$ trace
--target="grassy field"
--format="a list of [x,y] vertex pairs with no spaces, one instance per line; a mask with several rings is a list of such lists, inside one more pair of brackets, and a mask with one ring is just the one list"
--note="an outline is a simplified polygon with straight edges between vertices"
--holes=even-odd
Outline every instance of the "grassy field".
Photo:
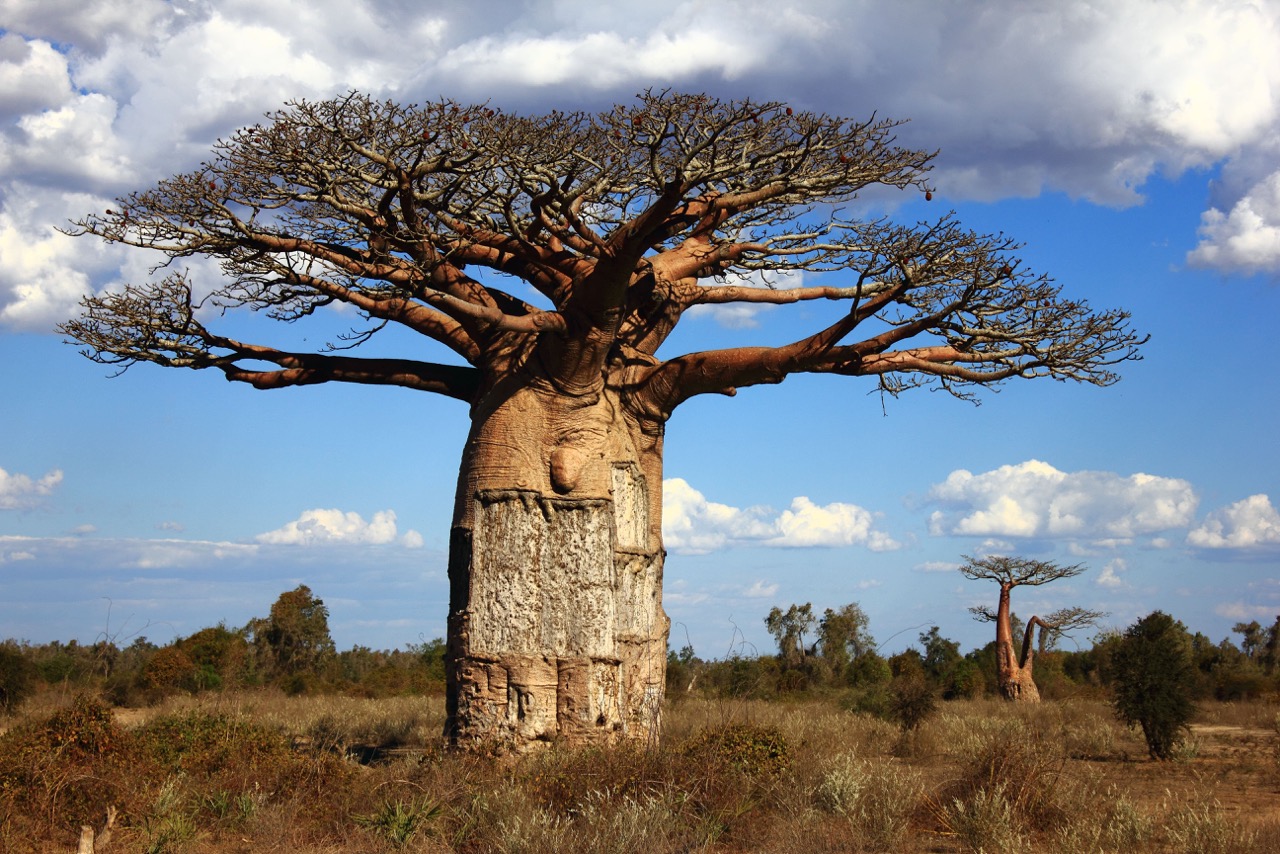
[[46,694],[0,724],[0,848],[6,852],[74,852],[82,823],[102,829],[109,807],[118,811],[105,852],[652,852],[1019,852],[1280,852],[1280,724],[1275,703],[1206,704],[1175,762],[1151,762],[1140,735],[1119,725],[1100,701],[1066,700],[1021,709],[996,701],[950,701],[909,736],[880,719],[844,711],[835,699],[789,702],[685,699],[666,708],[663,744],[607,750],[552,750],[520,759],[449,755],[442,750],[443,702],[437,697],[374,700],[257,692],[202,695],[146,709],[110,709],[91,700]]

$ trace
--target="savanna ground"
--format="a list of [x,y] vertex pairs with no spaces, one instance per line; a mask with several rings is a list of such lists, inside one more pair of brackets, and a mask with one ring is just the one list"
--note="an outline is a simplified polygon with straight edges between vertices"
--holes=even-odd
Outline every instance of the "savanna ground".
[[6,852],[74,852],[82,823],[102,827],[109,806],[118,810],[109,842],[99,852],[528,852],[1015,852],[1280,852],[1280,709],[1275,702],[1205,703],[1177,760],[1150,761],[1140,734],[1119,724],[1101,699],[1067,699],[1022,708],[994,700],[949,701],[906,736],[885,720],[842,709],[837,699],[775,701],[680,698],[667,706],[661,745],[579,750],[553,749],[521,759],[452,755],[442,750],[443,700],[437,696],[378,699],[304,696],[261,690],[173,698],[147,709],[112,709],[87,697],[42,693],[0,724],[0,848]]

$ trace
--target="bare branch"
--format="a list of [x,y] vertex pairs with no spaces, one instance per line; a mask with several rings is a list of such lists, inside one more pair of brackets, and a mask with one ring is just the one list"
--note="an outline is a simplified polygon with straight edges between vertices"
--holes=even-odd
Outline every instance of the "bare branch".
[[1037,586],[1061,579],[1077,576],[1087,570],[1083,563],[1065,566],[1052,562],[1005,556],[990,556],[979,558],[965,556],[965,563],[958,569],[964,576],[972,580],[985,580],[994,581],[1004,587]]
[[[557,374],[558,388],[589,389],[609,370],[627,370],[631,400],[663,419],[690,396],[780,380],[797,371],[873,377],[891,395],[924,384],[970,399],[974,388],[1014,378],[1049,377],[1108,386],[1144,342],[1123,311],[1095,312],[1022,264],[1009,237],[966,232],[951,215],[911,225],[845,219],[838,207],[872,185],[924,192],[933,154],[896,146],[892,119],[853,120],[796,110],[781,102],[720,100],[699,94],[649,91],[599,114],[553,112],[529,117],[447,99],[409,107],[353,94],[321,102],[297,101],[218,143],[209,162],[74,223],[67,231],[157,250],[170,262],[198,255],[219,260],[224,279],[206,288],[209,306],[264,311],[274,319],[296,323],[349,305],[372,322],[346,346],[362,345],[396,325],[443,344],[494,379],[532,363]],[[654,356],[688,309],[696,305],[805,303],[817,300],[845,303],[847,311],[824,328],[787,345],[689,353],[661,364]],[[85,323],[66,325],[67,332],[102,360],[187,366],[192,354],[190,313],[170,310],[185,297],[175,290],[151,314],[106,296],[90,298]],[[550,309],[467,273],[473,266],[521,281],[552,303]],[[786,288],[787,276],[818,276]],[[860,341],[853,336],[865,324],[874,330]],[[133,295],[157,291],[138,284]]]

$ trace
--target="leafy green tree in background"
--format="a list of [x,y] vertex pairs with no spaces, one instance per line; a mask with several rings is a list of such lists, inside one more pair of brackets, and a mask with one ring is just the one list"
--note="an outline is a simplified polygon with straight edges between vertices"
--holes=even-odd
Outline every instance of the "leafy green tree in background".
[[0,645],[0,713],[7,713],[21,703],[32,690],[35,683],[36,669],[26,658],[16,644],[4,643]]
[[1163,612],[1155,611],[1130,627],[1113,647],[1111,665],[1113,703],[1118,716],[1128,724],[1141,726],[1151,758],[1163,760],[1171,758],[1194,713],[1195,667],[1193,663],[1191,638],[1184,625]]
[[875,651],[875,642],[868,629],[869,618],[857,603],[849,603],[836,610],[826,609],[818,625],[818,641],[822,656],[828,661],[836,677],[843,675],[850,663],[862,656]]
[[1254,620],[1248,623],[1238,622],[1233,626],[1232,631],[1241,635],[1240,649],[1251,662],[1258,662],[1266,652],[1267,632],[1258,621]]
[[321,599],[315,597],[309,587],[301,585],[293,590],[282,593],[271,607],[269,618],[252,621],[248,627],[260,655],[266,658],[266,670],[279,678],[285,679],[302,677],[307,671],[317,671],[322,663],[333,656],[335,648],[328,626],[328,610]]
[[1280,615],[1277,615],[1276,619],[1268,632],[1263,654],[1263,663],[1265,671],[1268,675],[1272,674],[1280,664]]
[[784,612],[778,606],[773,607],[765,619],[766,628],[774,637],[778,645],[780,660],[784,667],[797,667],[803,662],[806,652],[804,636],[813,630],[815,622],[811,602],[800,606],[793,604]]

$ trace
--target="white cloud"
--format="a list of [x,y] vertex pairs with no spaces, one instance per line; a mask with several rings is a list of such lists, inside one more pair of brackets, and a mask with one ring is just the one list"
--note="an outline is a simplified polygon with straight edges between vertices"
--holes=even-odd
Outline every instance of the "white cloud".
[[45,41],[27,41],[17,34],[7,33],[0,36],[0,116],[19,115],[57,106],[71,95],[71,86],[65,58]]
[[1193,546],[1209,549],[1247,549],[1280,545],[1280,515],[1265,494],[1257,494],[1210,513],[1202,524],[1191,531],[1187,537],[1187,543]]
[[99,52],[109,41],[133,41],[145,38],[156,30],[160,18],[175,11],[167,0],[103,0],[87,4],[79,0],[6,0],[4,7],[6,28],[16,32],[31,33],[93,53]]
[[[733,329],[753,329],[759,327],[761,315],[772,311],[778,307],[767,303],[736,303],[695,305],[684,314],[687,318],[709,317],[722,327]],[[754,272],[749,275],[727,277],[723,284],[741,287],[758,288],[794,289],[804,287],[804,274],[800,271],[794,272],[772,273],[766,276],[763,272]]]
[[[1100,5],[962,1],[948,4],[845,3],[834,0],[657,0],[632,9],[577,0],[529,3],[443,4],[429,13],[397,0],[282,0],[265,6],[245,0],[191,3],[8,0],[0,52],[0,234],[7,271],[0,271],[0,322],[20,329],[44,328],[79,297],[124,276],[91,263],[82,248],[57,265],[39,257],[58,247],[48,229],[66,221],[67,192],[117,195],[199,163],[213,141],[295,97],[324,98],[353,88],[406,101],[448,95],[497,101],[514,109],[599,106],[654,84],[781,100],[834,113],[861,116],[869,110],[913,120],[898,133],[904,144],[943,150],[933,177],[943,195],[954,199],[1033,196],[1049,188],[1108,204],[1134,204],[1150,175],[1224,163],[1234,172],[1231,187],[1203,216],[1200,242],[1188,262],[1236,272],[1280,270],[1280,199],[1273,157],[1259,156],[1280,133],[1280,5],[1206,0],[1163,3],[1124,0]],[[759,310],[739,306],[703,310],[730,326],[758,324]],[[25,210],[20,184],[57,203]],[[413,51],[385,50],[391,44],[414,44]]]
[[1191,265],[1249,274],[1280,269],[1280,170],[1264,178],[1237,200],[1228,214],[1214,207],[1202,214],[1199,244],[1186,257]]
[[1099,586],[1113,589],[1128,586],[1119,575],[1127,570],[1127,564],[1124,559],[1118,558],[1112,560],[1105,564],[1100,574],[1095,580],[1095,584]]
[[37,480],[23,474],[11,474],[0,467],[0,510],[25,509],[35,506],[44,498],[50,495],[63,479],[62,470],[53,470]]
[[961,567],[961,563],[941,561],[928,561],[915,565],[914,570],[921,572],[936,573],[957,571]]
[[1265,605],[1254,605],[1239,601],[1230,603],[1223,603],[1214,607],[1213,612],[1219,616],[1235,621],[1268,620],[1275,619],[1280,608],[1277,604]]
[[779,583],[767,583],[762,580],[756,580],[750,587],[743,591],[742,596],[749,598],[770,598],[776,595],[779,588]]
[[930,515],[930,531],[936,535],[1020,537],[1045,537],[1102,542],[1156,533],[1190,525],[1198,501],[1188,481],[1139,473],[1125,476],[1109,472],[1085,471],[1066,473],[1036,459],[975,475],[967,470],[957,470],[930,489],[929,498],[944,507]]
[[[335,509],[311,509],[303,512],[299,518],[278,529],[258,535],[255,539],[263,544],[313,546],[358,544],[381,545],[395,542],[397,538],[396,514],[390,510],[376,512],[368,522],[357,512],[345,512]],[[423,539],[418,532],[410,529],[400,539],[400,544],[408,548],[422,547]]]
[[816,547],[864,546],[876,552],[900,547],[889,535],[874,529],[875,514],[855,505],[838,502],[820,506],[803,496],[794,499],[789,509],[778,513],[767,507],[738,508],[710,501],[681,478],[663,480],[663,536],[667,548],[678,553],[699,554],[733,546]]
[[766,541],[767,545],[792,547],[865,545],[874,551],[893,550],[899,545],[887,535],[873,529],[875,514],[856,505],[836,502],[822,506],[816,505],[807,497],[801,496],[794,499],[790,508],[779,515],[775,522],[778,534]]

